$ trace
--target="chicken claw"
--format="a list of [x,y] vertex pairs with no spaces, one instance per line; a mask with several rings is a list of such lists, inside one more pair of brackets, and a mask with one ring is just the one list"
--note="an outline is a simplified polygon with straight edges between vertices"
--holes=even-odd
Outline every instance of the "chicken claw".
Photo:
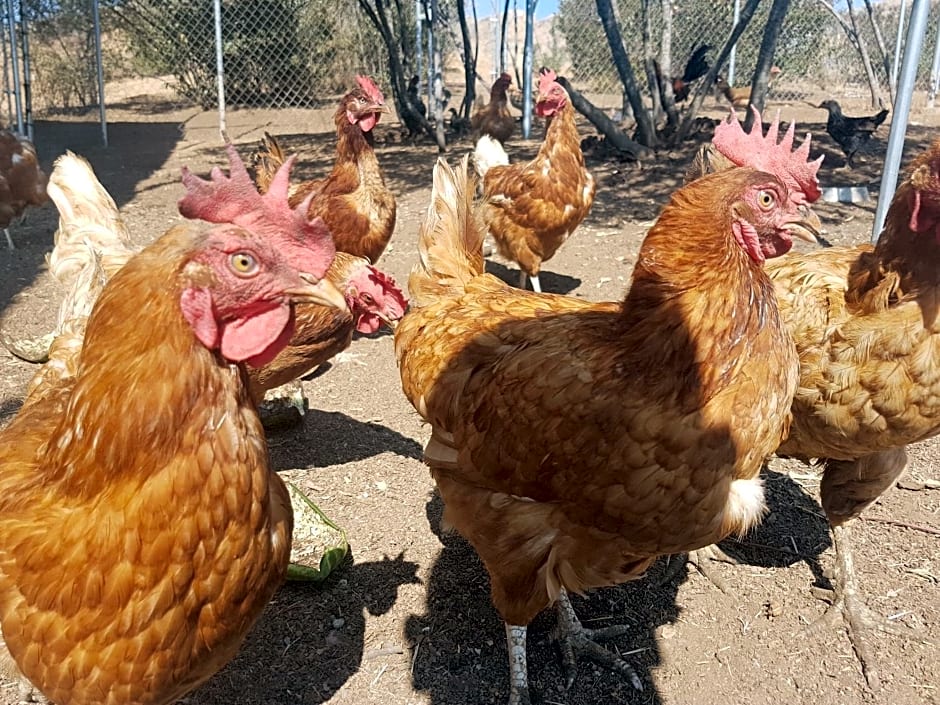
[[816,631],[824,627],[833,628],[840,619],[844,621],[845,627],[860,664],[868,686],[874,693],[880,689],[879,669],[877,662],[862,635],[863,631],[876,630],[910,638],[910,634],[893,626],[867,607],[858,596],[858,584],[855,572],[854,558],[850,544],[850,531],[848,525],[842,524],[832,528],[833,544],[835,549],[838,573],[833,582],[833,590],[814,589],[814,593],[830,601],[831,605],[823,616],[811,625],[810,629]]
[[615,638],[629,632],[632,628],[627,625],[616,625],[601,629],[588,629],[582,625],[575,612],[566,591],[562,589],[557,602],[558,620],[555,634],[559,640],[563,666],[566,673],[566,688],[570,688],[576,679],[577,671],[576,652],[583,654],[592,660],[627,678],[635,689],[642,691],[643,685],[633,667],[619,655],[604,648],[594,641]]
[[691,551],[687,554],[681,554],[670,557],[670,561],[663,574],[660,584],[667,584],[676,578],[684,565],[689,564],[693,566],[706,578],[711,582],[723,593],[732,594],[725,581],[711,566],[711,562],[722,562],[738,566],[738,561],[723,551],[716,543],[696,550]]

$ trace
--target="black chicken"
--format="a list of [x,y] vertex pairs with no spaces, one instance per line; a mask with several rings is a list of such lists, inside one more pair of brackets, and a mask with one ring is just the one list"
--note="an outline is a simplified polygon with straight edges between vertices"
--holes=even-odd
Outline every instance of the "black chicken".
[[846,156],[847,166],[854,167],[853,160],[854,156],[861,146],[867,142],[873,133],[886,119],[889,112],[886,107],[875,115],[858,117],[849,117],[844,115],[838,102],[830,99],[823,102],[817,107],[828,110],[828,118],[826,126],[826,131],[841,148]]
[[408,97],[413,106],[423,119],[427,114],[427,109],[419,94],[419,76],[413,75],[409,81],[407,92]]
[[[676,103],[681,103],[688,98],[692,83],[706,74],[710,67],[705,55],[712,46],[704,44],[694,48],[685,66],[682,76],[672,78],[673,93]],[[654,67],[660,87],[660,93],[664,103],[666,98],[662,95],[663,78],[659,65],[654,60]]]

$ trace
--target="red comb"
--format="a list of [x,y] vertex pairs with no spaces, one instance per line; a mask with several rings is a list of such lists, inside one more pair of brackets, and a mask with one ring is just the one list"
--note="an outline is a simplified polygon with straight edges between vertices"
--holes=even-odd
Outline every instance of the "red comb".
[[227,144],[226,149],[230,166],[230,176],[226,176],[218,167],[212,168],[209,181],[194,175],[185,165],[182,170],[182,180],[187,192],[178,202],[179,213],[187,218],[222,224],[228,223],[244,228],[277,244],[278,248],[298,271],[322,278],[329,267],[335,254],[335,247],[329,231],[322,219],[308,220],[306,215],[310,205],[311,196],[292,210],[288,203],[289,176],[295,157],[290,157],[277,171],[266,194],[262,196],[257,190],[245,166],[233,145]]
[[811,137],[809,133],[798,149],[793,150],[795,123],[791,122],[787,131],[778,144],[777,140],[779,129],[779,112],[764,136],[759,111],[751,105],[756,122],[749,133],[745,133],[737,119],[736,112],[732,109],[729,118],[716,126],[712,143],[721,154],[738,166],[747,166],[773,174],[787,185],[800,201],[815,202],[821,195],[816,174],[823,160],[823,156],[809,162]]
[[402,314],[407,307],[408,301],[401,290],[397,287],[393,278],[380,270],[371,265],[368,265],[369,273],[369,278],[375,280],[382,288],[385,293],[389,294],[400,304]]
[[363,75],[357,75],[356,80],[359,86],[369,97],[369,98],[377,103],[384,104],[384,95],[375,83],[371,77]]
[[551,85],[556,79],[556,74],[553,70],[543,67],[540,71],[539,84],[538,91],[544,94],[548,92]]

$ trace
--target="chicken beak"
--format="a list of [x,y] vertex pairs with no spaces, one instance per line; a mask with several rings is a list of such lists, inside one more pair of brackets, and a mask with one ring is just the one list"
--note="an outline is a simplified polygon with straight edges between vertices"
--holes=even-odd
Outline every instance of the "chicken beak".
[[387,114],[391,112],[389,108],[382,103],[374,103],[369,105],[368,105],[359,110],[359,114],[363,115],[373,113],[380,113]]
[[389,318],[389,317],[382,313],[376,313],[377,317],[387,326],[393,331],[395,331],[398,324],[398,320],[393,320]]
[[792,236],[811,243],[816,244],[819,242],[819,237],[822,227],[820,219],[808,205],[803,204],[798,207],[800,214],[800,218],[791,222],[787,225],[787,230]]
[[300,278],[308,285],[297,287],[286,292],[294,303],[313,303],[335,308],[341,311],[349,311],[344,295],[327,279],[318,280],[310,274],[300,273]]

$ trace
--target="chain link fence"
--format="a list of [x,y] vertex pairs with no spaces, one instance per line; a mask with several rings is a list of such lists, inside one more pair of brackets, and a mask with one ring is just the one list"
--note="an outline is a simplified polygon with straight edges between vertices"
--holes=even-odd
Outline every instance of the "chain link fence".
[[[384,12],[404,59],[406,78],[417,74],[421,90],[427,83],[426,41],[430,28],[424,16],[429,0],[390,2],[370,0],[226,0],[221,3],[221,45],[227,105],[271,108],[332,106],[356,73],[371,73],[385,89],[389,86],[387,50],[369,13]],[[208,109],[217,105],[215,20],[213,0],[102,0],[103,66],[106,82],[157,75],[169,83],[180,99]],[[98,99],[91,0],[72,0],[57,3],[23,0],[14,17],[20,75],[27,76],[25,98],[36,117],[69,112],[96,120]],[[845,0],[828,7],[822,0],[794,0],[780,36],[774,63],[782,70],[771,87],[770,102],[834,99],[869,99],[870,91],[864,64],[843,26],[851,24]],[[535,23],[534,67],[548,65],[565,75],[600,107],[616,111],[623,103],[622,91],[594,3],[581,0],[560,0]],[[525,14],[518,8],[505,20],[506,42],[501,53],[499,43],[503,22],[489,0],[469,0],[465,6],[478,59],[476,92],[484,101],[502,54],[511,73],[521,80]],[[727,0],[689,0],[674,4],[671,31],[673,73],[679,74],[694,46],[710,44],[709,59],[713,61],[734,23],[734,4]],[[893,61],[900,5],[886,0],[872,6],[885,51],[881,50],[864,4],[855,2],[854,21],[871,58],[879,90],[887,101],[890,66],[885,66],[884,53]],[[661,4],[642,0],[615,0],[615,10],[636,74],[643,85],[643,7],[648,5],[650,38],[654,48],[663,40]],[[454,0],[440,0],[440,20],[433,29],[445,55],[444,81],[456,106],[463,91],[462,45]],[[749,85],[771,3],[761,5],[736,47],[733,68],[733,84]],[[915,110],[925,105],[940,14],[940,1],[933,3],[918,76]],[[6,100],[2,106],[12,123],[14,90],[8,3],[3,3],[3,61]]]

